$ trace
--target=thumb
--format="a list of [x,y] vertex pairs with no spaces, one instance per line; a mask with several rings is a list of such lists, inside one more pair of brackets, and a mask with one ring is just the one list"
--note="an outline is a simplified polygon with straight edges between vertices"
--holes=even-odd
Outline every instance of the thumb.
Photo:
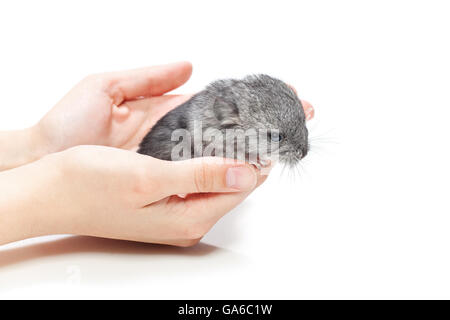
[[182,161],[163,161],[163,165],[160,166],[160,181],[163,181],[161,192],[166,196],[178,194],[189,193],[224,192],[231,192],[248,191],[253,189],[257,182],[257,172],[251,165],[233,160],[214,157],[206,157],[204,158],[198,158]]
[[114,96],[119,95],[122,99],[120,100],[132,100],[140,96],[159,96],[181,86],[190,78],[192,71],[192,65],[188,62],[180,62],[170,64],[150,67],[133,70],[119,72],[115,72],[106,74],[106,78],[112,83],[114,83],[111,94]]

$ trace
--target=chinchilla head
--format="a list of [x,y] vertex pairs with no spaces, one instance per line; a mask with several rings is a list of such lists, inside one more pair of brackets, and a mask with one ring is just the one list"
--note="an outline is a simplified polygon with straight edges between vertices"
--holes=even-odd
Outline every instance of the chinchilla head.
[[276,142],[280,161],[292,166],[298,163],[307,153],[309,148],[305,114],[301,102],[294,91],[282,81],[266,75],[252,75],[240,80],[218,80],[209,85],[206,89],[215,96],[214,109],[215,116],[219,121],[222,128],[227,128],[247,130],[254,129],[267,132],[269,141]]

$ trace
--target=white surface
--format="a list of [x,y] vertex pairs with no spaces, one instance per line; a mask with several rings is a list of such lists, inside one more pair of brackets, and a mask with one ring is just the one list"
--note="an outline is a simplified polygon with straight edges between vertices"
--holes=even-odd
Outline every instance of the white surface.
[[296,86],[302,98],[311,101],[316,109],[316,119],[311,125],[311,136],[323,136],[316,142],[317,152],[309,155],[299,176],[293,180],[276,170],[264,186],[216,225],[199,247],[180,249],[90,238],[34,239],[0,248],[0,297],[175,298],[450,298],[450,215],[448,200],[449,172],[450,69],[449,18],[449,1],[129,1],[9,1],[0,3],[0,36],[2,47],[0,63],[0,85],[2,96],[0,129],[20,128],[33,124],[79,80],[90,73],[143,66],[180,60],[191,60],[195,66],[191,82],[177,92],[194,92],[214,79],[263,72],[279,77]]

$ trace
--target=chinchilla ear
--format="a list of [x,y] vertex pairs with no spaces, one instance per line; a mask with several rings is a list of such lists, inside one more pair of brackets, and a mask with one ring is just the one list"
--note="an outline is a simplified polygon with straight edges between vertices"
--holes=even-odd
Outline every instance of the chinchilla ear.
[[220,121],[222,126],[231,126],[239,124],[239,111],[235,103],[228,102],[221,98],[216,98],[215,102],[213,107],[215,116]]

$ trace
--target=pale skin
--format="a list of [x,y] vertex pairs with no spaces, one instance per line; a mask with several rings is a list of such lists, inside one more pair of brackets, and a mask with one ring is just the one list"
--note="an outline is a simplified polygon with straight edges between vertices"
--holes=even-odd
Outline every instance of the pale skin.
[[[191,63],[181,62],[172,64],[129,71],[100,74],[87,77],[76,86],[33,127],[23,130],[0,133],[0,245],[32,237],[55,234],[76,234],[181,246],[195,245],[222,216],[238,205],[256,188],[264,182],[266,176],[248,164],[217,158],[205,158],[174,162],[164,161],[135,153],[138,144],[160,117],[188,99],[191,95],[165,95],[188,80],[192,71]],[[302,101],[308,118],[312,118],[313,110],[310,104]],[[178,194],[189,194],[185,199]]]

